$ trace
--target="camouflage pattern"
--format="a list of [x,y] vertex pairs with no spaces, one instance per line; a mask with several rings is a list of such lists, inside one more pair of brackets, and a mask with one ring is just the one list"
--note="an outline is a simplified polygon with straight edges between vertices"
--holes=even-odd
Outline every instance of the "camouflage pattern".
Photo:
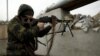
[[20,16],[23,16],[25,13],[25,11],[29,10],[33,12],[32,16],[34,13],[34,12],[30,6],[25,4],[22,4],[19,9],[18,11],[18,15],[16,16],[9,22],[7,32],[8,32],[8,36],[7,51],[7,56],[34,56],[34,50],[35,52],[38,48],[38,44],[37,41],[38,43],[37,37],[41,37],[48,33],[50,31],[51,27],[52,26],[47,26],[47,27],[40,31],[38,25],[37,27],[37,22],[34,26],[32,25],[31,27],[27,28],[24,26],[22,21],[21,20]]
[[[36,40],[34,39],[38,32],[39,32],[39,28],[36,26],[33,27],[29,29],[27,29],[21,25],[21,23],[19,19],[17,18],[19,17],[15,17],[9,22],[8,27],[8,41],[7,54],[8,56],[11,55],[15,56],[18,55],[16,56],[22,55],[20,56],[24,55],[28,55],[27,50],[26,52],[24,44],[29,45],[30,43],[30,41],[33,45],[32,46],[33,48],[38,48],[34,46],[36,45],[34,44],[38,44],[34,42],[36,42]],[[33,31],[33,29],[34,29],[34,30]],[[35,50],[36,49],[34,49],[34,50]]]

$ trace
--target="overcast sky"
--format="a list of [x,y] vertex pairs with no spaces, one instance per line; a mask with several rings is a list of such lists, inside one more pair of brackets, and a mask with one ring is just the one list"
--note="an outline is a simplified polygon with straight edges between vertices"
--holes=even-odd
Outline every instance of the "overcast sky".
[[[35,13],[34,17],[37,17],[35,16],[39,15],[39,14],[42,10],[46,10],[44,9],[48,7],[47,6],[51,5],[52,3],[56,3],[61,1],[63,0],[8,0],[8,7],[9,9],[8,8],[9,12],[9,18],[8,19],[10,20],[12,18],[16,15],[17,15],[17,13],[18,9],[21,4],[27,4],[31,6],[32,6],[33,10],[34,8]],[[98,1],[93,3],[89,5],[84,6],[82,7],[71,11],[71,14],[76,14],[80,13],[85,15],[89,15],[93,16],[94,15],[98,12],[100,11],[100,0]],[[6,8],[7,3],[6,2],[7,0],[0,0],[0,20],[7,20],[7,13],[6,15],[7,11],[7,6]]]

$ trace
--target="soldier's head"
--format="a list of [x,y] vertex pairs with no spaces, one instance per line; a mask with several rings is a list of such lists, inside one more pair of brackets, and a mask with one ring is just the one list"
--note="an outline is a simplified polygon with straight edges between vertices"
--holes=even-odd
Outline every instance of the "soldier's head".
[[34,15],[34,11],[31,6],[30,6],[26,4],[21,4],[18,11],[18,16],[23,16],[27,15],[32,16]]
[[32,19],[33,15],[34,15],[34,11],[31,6],[30,6],[26,4],[21,4],[23,5],[20,5],[18,12],[18,16],[23,20],[27,21],[28,19]]

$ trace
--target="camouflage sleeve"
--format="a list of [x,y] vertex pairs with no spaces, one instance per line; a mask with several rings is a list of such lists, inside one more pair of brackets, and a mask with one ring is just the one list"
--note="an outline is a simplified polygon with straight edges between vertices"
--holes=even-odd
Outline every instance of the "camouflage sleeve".
[[[17,36],[15,37],[21,41],[23,41],[28,38],[30,37],[28,36],[30,36],[34,37],[37,33],[39,30],[40,29],[36,26],[33,28],[27,29],[20,24],[16,22],[12,23],[11,21],[8,26],[8,31],[10,32],[15,36]],[[26,37],[27,36],[29,37]]]

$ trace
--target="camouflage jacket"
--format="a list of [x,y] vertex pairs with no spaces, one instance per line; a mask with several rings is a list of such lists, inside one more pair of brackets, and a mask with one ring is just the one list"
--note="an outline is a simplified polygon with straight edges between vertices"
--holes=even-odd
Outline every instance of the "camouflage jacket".
[[30,50],[31,47],[34,53],[35,50],[37,50],[37,37],[41,37],[48,33],[51,28],[50,26],[46,27],[44,30],[40,31],[39,30],[38,26],[36,25],[35,25],[31,28],[27,29],[23,26],[19,18],[17,16],[15,17],[9,22],[8,27],[8,42],[7,46],[8,44],[7,49],[7,55],[9,56],[13,55],[11,56],[24,56],[22,55],[26,56],[24,55],[29,55],[29,51],[28,52],[26,49],[25,45],[29,47],[29,50]]

